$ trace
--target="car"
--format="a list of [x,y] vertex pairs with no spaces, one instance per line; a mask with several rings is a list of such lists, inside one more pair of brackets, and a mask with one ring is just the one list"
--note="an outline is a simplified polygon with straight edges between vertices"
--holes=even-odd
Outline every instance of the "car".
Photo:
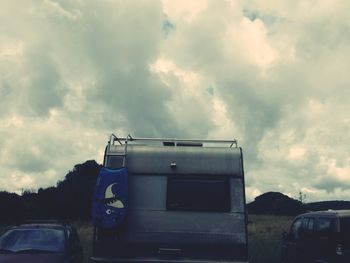
[[283,233],[283,240],[281,256],[282,262],[289,263],[295,262],[330,263],[341,263],[350,262],[350,210],[329,210],[327,211],[309,212],[296,217],[291,225],[289,233]]
[[79,263],[83,262],[83,253],[78,234],[75,228],[66,222],[52,221],[27,221],[9,227],[4,231],[0,237],[0,262],[5,263],[20,263],[24,262],[29,263],[33,262],[38,263],[44,262],[57,263]]

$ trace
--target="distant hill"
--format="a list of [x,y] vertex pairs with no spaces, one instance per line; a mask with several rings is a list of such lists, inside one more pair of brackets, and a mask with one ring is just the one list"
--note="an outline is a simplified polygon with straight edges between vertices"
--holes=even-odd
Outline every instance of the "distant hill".
[[350,209],[350,201],[323,201],[321,202],[317,202],[307,203],[306,205],[306,209],[312,211],[330,210],[329,209],[335,210],[339,210]]
[[309,211],[319,211],[332,209],[333,210],[339,210],[350,209],[350,201],[325,201],[308,203],[304,204],[297,200],[290,197],[279,192],[267,192],[255,198],[253,202],[247,204],[248,213],[253,214],[264,214],[281,215],[292,216],[300,214]]
[[255,200],[247,205],[247,209],[249,214],[265,214],[280,215],[284,215],[293,216],[305,212],[306,210],[305,206],[299,201],[289,197],[288,196],[278,192],[267,192],[255,198]]

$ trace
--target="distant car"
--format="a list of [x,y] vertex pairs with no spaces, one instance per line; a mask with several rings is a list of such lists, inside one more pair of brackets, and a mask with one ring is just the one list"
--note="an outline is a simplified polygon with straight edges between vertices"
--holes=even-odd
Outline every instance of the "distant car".
[[283,238],[282,253],[282,262],[289,263],[293,262],[298,263],[302,262],[323,263],[341,263],[350,262],[350,210],[331,210],[327,211],[313,212],[303,214],[296,217],[291,225],[289,233],[285,233]]
[[83,254],[82,249],[76,229],[72,226],[66,223],[47,221],[28,222],[12,226],[6,229],[0,237],[0,263],[8,263],[29,263],[33,262],[38,263],[44,262],[55,263],[79,263],[83,262]]

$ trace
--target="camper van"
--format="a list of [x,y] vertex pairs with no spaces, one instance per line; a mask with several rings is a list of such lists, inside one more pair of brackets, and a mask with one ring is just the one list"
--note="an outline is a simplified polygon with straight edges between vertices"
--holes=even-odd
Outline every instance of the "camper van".
[[148,138],[134,138],[129,135],[123,139],[112,134],[105,150],[103,166],[98,177],[93,198],[92,218],[94,226],[92,262],[189,262],[193,263],[226,262],[248,262],[247,241],[247,216],[245,208],[245,190],[242,149],[238,146],[236,140],[203,140]]

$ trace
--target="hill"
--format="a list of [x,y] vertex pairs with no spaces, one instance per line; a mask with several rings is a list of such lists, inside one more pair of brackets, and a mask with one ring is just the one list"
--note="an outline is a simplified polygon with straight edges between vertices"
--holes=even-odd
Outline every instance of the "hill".
[[330,210],[329,209],[335,210],[339,210],[350,209],[350,202],[348,201],[339,200],[337,201],[327,201],[317,202],[307,203],[306,205],[306,209],[312,211]]
[[247,209],[249,214],[263,214],[280,215],[284,215],[293,216],[305,212],[306,210],[305,206],[299,201],[289,197],[288,196],[278,192],[267,192],[255,198],[255,200],[247,205]]
[[350,209],[350,201],[323,201],[319,202],[303,203],[298,200],[292,198],[279,192],[267,192],[255,198],[253,202],[247,204],[247,209],[249,214],[260,214],[281,215],[292,216],[309,211],[319,211],[332,209],[333,210],[337,210]]

